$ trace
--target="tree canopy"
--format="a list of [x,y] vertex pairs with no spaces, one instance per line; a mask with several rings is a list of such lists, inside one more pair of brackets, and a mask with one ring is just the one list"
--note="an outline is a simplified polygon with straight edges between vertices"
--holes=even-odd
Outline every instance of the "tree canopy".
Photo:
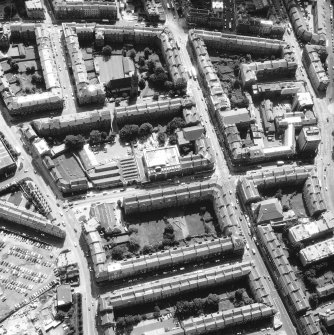
[[83,145],[85,144],[85,140],[83,136],[79,134],[80,135],[67,135],[65,138],[64,143],[66,147],[72,150],[78,150],[82,149]]
[[152,134],[153,130],[153,126],[150,123],[146,122],[147,123],[143,123],[139,128],[139,136],[147,136],[151,134]]
[[112,49],[110,45],[107,45],[103,47],[102,50],[102,54],[105,56],[111,56],[112,52]]
[[101,132],[98,130],[93,130],[90,132],[89,141],[90,145],[93,145],[101,142]]
[[137,137],[139,133],[139,129],[138,125],[132,124],[128,125],[126,125],[121,129],[119,133],[120,137],[121,140],[126,142],[127,141],[131,141],[137,138]]

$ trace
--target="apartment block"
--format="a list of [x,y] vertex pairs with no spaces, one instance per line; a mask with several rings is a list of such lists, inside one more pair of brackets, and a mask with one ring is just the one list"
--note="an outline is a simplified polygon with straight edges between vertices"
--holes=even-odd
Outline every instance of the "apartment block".
[[[254,264],[250,262],[243,262],[230,265],[222,265],[171,277],[132,286],[119,289],[107,294],[99,299],[99,311],[102,313],[117,309],[121,307],[127,307],[159,300],[202,289],[212,286],[227,284],[232,281],[236,281],[249,276],[251,271],[255,270]],[[274,305],[269,297],[269,305]]]
[[290,228],[288,236],[291,243],[305,242],[327,235],[331,237],[334,229],[334,217],[333,212],[327,211],[322,213],[321,217],[316,221],[311,221],[299,224],[294,226]]
[[95,0],[51,0],[50,2],[54,12],[57,19],[64,20],[89,20],[96,21],[109,20],[113,21],[117,20],[117,6],[115,1]]
[[245,177],[239,177],[237,185],[237,189],[238,193],[241,198],[242,202],[247,205],[253,202],[257,202],[261,200],[261,197],[258,190],[257,185],[256,185],[251,181]]
[[217,218],[222,230],[228,235],[233,235],[227,238],[214,239],[179,248],[175,248],[152,254],[128,259],[118,262],[106,262],[106,256],[103,247],[102,239],[97,231],[98,223],[91,225],[87,223],[85,226],[85,238],[90,249],[94,265],[96,279],[98,282],[116,280],[145,272],[149,272],[154,270],[179,264],[193,262],[199,259],[203,259],[214,257],[222,253],[226,254],[231,253],[239,254],[244,252],[244,242],[237,236],[239,224],[238,216],[235,211],[234,199],[228,192],[224,193],[221,185],[209,181],[204,183],[199,183],[149,192],[142,196],[124,197],[123,202],[126,214],[142,212],[163,208],[189,204],[209,199],[213,200],[213,205]]
[[15,173],[17,166],[14,159],[13,158],[10,153],[7,149],[1,138],[0,141],[0,180],[3,179],[7,178]]
[[310,308],[308,300],[305,295],[303,290],[300,285],[290,264],[279,241],[270,225],[257,226],[257,233],[259,244],[265,255],[265,260],[270,270],[273,274],[274,279],[281,293],[285,299],[284,301],[288,310],[294,314],[300,315]]
[[[115,310],[119,308],[148,303],[197,290],[204,289],[213,286],[220,285],[243,278],[247,278],[254,298],[259,302],[249,305],[244,309],[234,308],[230,310],[224,315],[220,315],[220,312],[207,315],[204,323],[203,318],[192,318],[181,323],[180,334],[192,334],[194,329],[192,326],[195,325],[196,330],[196,334],[201,333],[204,326],[206,331],[213,328],[208,326],[218,315],[222,318],[221,322],[215,325],[217,329],[222,329],[228,326],[236,325],[241,322],[246,322],[272,316],[276,313],[272,299],[268,293],[264,278],[260,276],[252,262],[243,262],[231,265],[224,265],[208,268],[204,270],[195,271],[185,274],[123,288],[107,294],[99,299],[99,312],[102,313],[101,320],[106,315],[110,315]],[[168,331],[168,335],[175,334]],[[190,323],[195,320],[193,324]]]
[[93,84],[89,82],[87,71],[83,57],[80,47],[78,38],[76,32],[70,27],[66,25],[63,25],[63,29],[67,48],[70,59],[75,83],[76,87],[76,92],[77,100],[80,105],[93,104],[98,104],[102,105],[105,101],[105,92],[103,84],[100,82]]
[[7,202],[3,200],[0,200],[0,218],[4,219],[4,220],[18,224],[34,230],[42,232],[55,237],[61,238],[65,238],[65,232],[57,226],[53,224],[43,216],[37,213],[35,213],[22,207],[15,206],[14,204]]
[[21,115],[35,113],[42,111],[55,110],[61,110],[63,107],[63,99],[58,76],[49,33],[46,29],[37,25],[33,24],[14,23],[10,27],[13,38],[23,40],[28,39],[36,41],[45,83],[47,91],[45,92],[23,96],[15,96],[1,66],[0,67],[0,90],[3,100],[11,115]]
[[317,90],[322,91],[326,91],[327,87],[329,83],[329,79],[325,71],[319,55],[316,47],[312,45],[305,45],[302,54],[302,60],[311,82],[313,87]]
[[194,317],[189,319],[182,322],[182,328],[184,329],[184,333],[188,335],[202,334],[206,334],[213,331],[217,331],[222,330],[233,325],[234,326],[242,324],[249,322],[271,317],[275,314],[272,308],[260,303],[255,303],[250,305],[249,305],[232,309],[233,310],[221,311],[213,314],[203,315],[198,317]]
[[208,48],[212,48],[216,50],[235,52],[241,52],[245,53],[249,52],[255,54],[281,55],[286,44],[286,43],[280,40],[270,39],[255,37],[238,35],[194,29],[189,31],[189,37],[195,35],[203,40],[205,44]]
[[291,23],[296,34],[304,43],[308,43],[315,44],[325,45],[326,37],[322,32],[316,33],[310,31],[306,25],[303,15],[299,9],[296,0],[283,0],[284,3],[290,18]]
[[326,2],[322,0],[319,0],[312,3],[312,12],[314,29],[315,33],[317,33],[321,39],[322,40],[326,40],[326,31],[327,33],[326,24],[326,19],[328,7],[326,4]]
[[[177,44],[171,32],[166,29],[144,28],[140,28],[125,26],[115,26],[91,24],[87,26],[85,25],[63,24],[63,28],[67,47],[70,56],[75,83],[76,83],[78,100],[80,104],[99,103],[104,103],[105,98],[104,87],[100,81],[96,84],[89,83],[87,71],[79,44],[79,38],[86,40],[90,40],[94,37],[96,46],[101,47],[109,43],[147,43],[159,47],[165,60],[171,79],[175,85],[182,84],[186,89],[187,83],[187,77],[181,61]],[[131,86],[130,92],[135,93],[133,87]]]
[[203,80],[205,86],[208,92],[207,101],[212,112],[212,113],[216,113],[216,111],[222,111],[230,109],[230,102],[221,85],[220,81],[214,68],[211,62],[210,58],[203,40],[192,30],[189,31],[188,39],[194,56],[196,60],[199,73]]
[[196,8],[191,1],[185,1],[184,5],[185,11],[185,16],[187,23],[189,26],[193,25],[205,27],[218,28],[221,30],[228,32],[234,32],[236,23],[236,14],[235,5],[234,1],[230,0],[211,0],[211,8]]
[[112,121],[111,111],[105,109],[88,112],[84,112],[75,114],[70,114],[57,117],[49,118],[43,118],[32,121],[32,126],[38,135],[42,137],[49,136],[56,136],[61,135],[76,134],[84,132],[88,132],[95,129],[110,131],[111,127],[111,119]]
[[316,292],[320,298],[324,298],[328,296],[330,296],[334,294],[334,283],[330,283],[320,287],[318,285],[316,288]]
[[125,213],[129,214],[157,210],[157,209],[181,206],[205,200],[209,200],[212,201],[218,222],[221,228],[227,235],[232,234],[238,234],[238,230],[239,224],[238,219],[238,215],[233,204],[236,200],[230,194],[230,193],[224,190],[221,185],[209,182],[202,182],[176,188],[169,188],[149,192],[145,195],[128,197],[124,198],[123,202]]
[[278,60],[259,62],[255,62],[247,64],[241,64],[240,69],[240,76],[242,83],[244,87],[250,87],[255,84],[259,81],[264,81],[269,79],[273,77],[277,78],[288,77],[294,77],[297,69],[297,63],[294,61],[288,61],[284,59],[278,59]]
[[157,0],[142,0],[142,3],[145,11],[147,15],[148,20],[154,22],[160,22],[164,23],[166,20],[166,14],[163,6],[161,2]]
[[41,19],[45,19],[44,8],[42,4],[41,0],[29,0],[25,1],[25,6],[28,18],[36,20]]
[[304,153],[316,153],[318,149],[318,147],[321,141],[321,137],[319,128],[314,126],[312,127],[303,127],[299,135],[298,136],[298,146],[300,151]]
[[[257,124],[250,127],[252,131],[253,139],[246,145],[241,138],[239,130],[240,125],[238,120],[233,124],[229,121],[233,118],[224,117],[225,111],[230,109],[230,103],[222,88],[220,81],[214,69],[207,51],[206,47],[216,50],[236,52],[245,52],[267,54],[276,54],[284,57],[287,47],[284,41],[233,35],[216,32],[212,32],[201,30],[190,30],[188,36],[189,44],[195,58],[200,75],[208,94],[207,101],[210,108],[210,112],[217,117],[219,127],[224,136],[226,146],[231,159],[232,164],[247,164],[278,159],[285,157],[291,158],[296,154],[295,135],[295,129],[296,125],[292,122],[288,122],[284,130],[284,134],[282,146],[264,146],[262,125]],[[294,76],[297,66],[292,57],[288,56],[290,60],[284,59],[260,63],[255,63],[242,65],[240,70],[242,80],[244,84],[250,86],[256,83],[259,76],[259,80],[267,78],[268,74],[271,76],[289,75]]]
[[303,196],[309,215],[313,217],[318,215],[326,211],[326,205],[322,194],[320,182],[317,176],[313,175],[308,177],[304,184],[303,191]]
[[300,260],[303,265],[303,266],[307,266],[311,264],[328,258],[333,256],[334,254],[334,239],[333,237],[331,238],[318,243],[316,243],[300,250],[299,256]]
[[302,335],[323,335],[323,333],[321,329],[320,328],[319,320],[317,320],[313,314],[314,313],[307,313],[306,315],[301,317],[298,324],[298,327]]
[[[318,197],[318,201],[313,201],[314,196],[311,185],[313,178],[309,177],[312,175],[313,168],[312,166],[296,167],[287,166],[289,167],[281,167],[270,170],[257,172],[249,174],[247,176],[239,178],[237,189],[239,197],[246,205],[260,201],[261,197],[260,196],[259,190],[277,187],[283,187],[289,185],[304,185],[305,192],[303,192],[305,201],[310,206],[314,204],[315,209],[319,207],[320,212],[327,210],[323,210],[323,203]],[[311,184],[309,186],[305,186],[307,182]]]
[[261,99],[284,96],[292,96],[299,93],[304,91],[304,82],[287,82],[283,82],[267,83],[258,83],[252,86],[252,94],[254,98]]
[[143,122],[143,120],[156,120],[167,117],[171,118],[178,115],[183,106],[183,99],[179,98],[174,99],[158,101],[154,101],[147,103],[142,103],[130,106],[120,107],[115,108],[114,112],[118,126],[121,127],[126,124],[130,124],[134,123],[138,124]]
[[264,20],[259,18],[251,17],[239,17],[237,20],[236,29],[237,33],[241,35],[249,35],[265,37],[267,38],[282,39],[285,31],[285,28],[282,26],[277,24],[270,20]]
[[[150,254],[115,262],[106,262],[103,248],[98,240],[98,234],[96,230],[95,239],[88,237],[94,233],[90,233],[85,237],[90,248],[94,265],[96,281],[98,282],[118,280],[123,278],[132,277],[143,273],[147,273],[174,266],[178,266],[182,264],[192,263],[204,259],[209,259],[222,254],[238,254],[242,253],[244,248],[242,240],[237,237],[214,239],[189,246],[171,249],[160,252]],[[96,242],[89,242],[89,239]]]

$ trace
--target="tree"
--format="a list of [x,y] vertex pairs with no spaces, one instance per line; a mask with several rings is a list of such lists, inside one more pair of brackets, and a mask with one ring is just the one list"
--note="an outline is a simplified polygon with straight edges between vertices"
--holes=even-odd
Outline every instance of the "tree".
[[234,75],[237,76],[239,75],[240,68],[239,64],[235,64],[234,67],[233,71],[234,69]]
[[155,305],[157,306],[154,306],[154,310],[153,315],[154,318],[159,318],[160,316],[160,310],[159,306]]
[[178,90],[182,90],[187,88],[187,80],[186,82],[185,78],[181,77],[183,78],[178,78],[175,84],[175,89]]
[[133,49],[132,48],[129,52],[129,56],[133,61],[135,59],[136,55],[136,51]]
[[7,18],[11,18],[16,15],[16,10],[13,4],[9,5],[11,6],[5,6],[4,9],[4,16],[7,20]]
[[288,204],[284,204],[282,207],[283,211],[286,212],[290,210],[290,206]]
[[174,134],[173,134],[169,136],[169,144],[172,145],[176,145],[177,143],[177,136]]
[[31,68],[30,67],[26,67],[26,71],[28,74],[31,70]]
[[142,251],[144,255],[154,253],[155,251],[153,247],[154,246],[149,245],[145,245],[142,250]]
[[275,197],[279,200],[281,200],[283,197],[283,193],[281,189],[278,189],[275,195]]
[[220,300],[219,296],[216,294],[209,294],[206,300],[206,306],[209,310],[211,312],[217,311]]
[[138,125],[130,124],[131,125],[126,125],[120,130],[119,134],[122,141],[131,141],[137,138],[139,132],[139,128]]
[[159,132],[157,136],[157,139],[160,145],[164,145],[166,140],[166,134],[162,132]]
[[150,73],[154,73],[154,72],[156,65],[155,60],[154,62],[151,58],[147,63],[148,70]]
[[168,91],[173,89],[174,87],[173,83],[172,82],[167,80],[167,81],[164,82],[164,86],[167,91],[168,89]]
[[155,92],[152,98],[154,101],[160,100],[159,99],[159,93]]
[[19,65],[13,61],[10,66],[11,66],[11,70],[14,72],[18,72],[19,68]]
[[319,297],[317,293],[314,293],[309,296],[309,302],[312,309],[316,309],[318,307],[319,303]]
[[153,126],[150,123],[146,122],[147,123],[143,123],[139,128],[139,136],[147,136],[151,134],[152,134],[153,130]]
[[139,67],[140,66],[145,66],[145,58],[141,56],[140,56],[138,60]]
[[112,230],[112,235],[118,235],[122,233],[122,230],[120,228],[116,227],[115,226]]
[[10,65],[11,64],[13,60],[12,61],[12,57],[8,57],[7,59],[7,63]]
[[120,209],[122,206],[122,202],[119,198],[117,201],[117,204]]
[[32,80],[31,80],[33,84],[38,84],[40,85],[44,83],[44,80],[42,76],[35,74],[33,75],[32,76]]
[[243,293],[244,293],[243,289],[239,289],[235,291],[235,300],[237,301],[241,301],[243,298]]
[[111,56],[112,52],[112,49],[110,45],[107,45],[103,47],[102,50],[102,55],[107,57]]
[[247,62],[251,62],[252,59],[251,54],[246,54],[246,58],[245,56]]
[[128,248],[130,252],[134,253],[138,251],[140,247],[140,245],[138,241],[135,237],[130,237],[128,245]]
[[124,257],[125,252],[126,254],[126,248],[123,246],[117,246],[113,248],[111,252],[111,255],[114,260],[122,260]]
[[90,145],[97,144],[95,143],[100,143],[101,141],[101,134],[99,130],[92,130],[90,133],[89,141]]
[[184,128],[186,125],[185,121],[181,118],[179,117],[175,117],[167,124],[166,129],[166,133],[170,135],[173,134],[174,134],[175,130],[179,128]]
[[65,138],[64,142],[66,147],[72,150],[78,150],[82,149],[83,145],[85,144],[85,140],[83,136],[81,135],[67,135]]
[[164,230],[165,233],[169,233],[173,234],[174,233],[174,229],[173,225],[169,223],[170,224],[167,224]]
[[165,73],[165,69],[164,71],[163,67],[159,66],[155,68],[154,72],[156,75],[163,74]]
[[162,73],[156,74],[155,77],[155,84],[160,87],[163,87],[165,82],[167,81],[168,77],[166,73],[164,72]]
[[33,66],[30,68],[30,72],[33,73],[36,71],[35,66]]
[[151,54],[151,51],[147,46],[144,50],[144,55],[145,59],[148,59],[150,54]]
[[144,79],[142,78],[141,78],[138,83],[139,89],[142,90],[146,87],[146,83]]

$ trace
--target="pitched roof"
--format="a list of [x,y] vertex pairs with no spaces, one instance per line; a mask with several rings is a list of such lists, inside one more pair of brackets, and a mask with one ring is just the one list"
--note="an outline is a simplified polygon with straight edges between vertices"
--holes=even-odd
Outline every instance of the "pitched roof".
[[283,219],[283,212],[282,207],[280,202],[275,198],[276,199],[271,199],[265,200],[260,202],[257,208],[258,213],[257,218],[257,224],[261,223],[268,222],[272,220]]

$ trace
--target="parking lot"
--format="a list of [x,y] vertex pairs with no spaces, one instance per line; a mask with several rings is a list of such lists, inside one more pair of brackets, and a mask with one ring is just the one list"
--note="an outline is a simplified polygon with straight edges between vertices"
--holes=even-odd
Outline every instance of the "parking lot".
[[55,266],[54,263],[53,247],[51,246],[30,240],[24,237],[0,230],[0,317],[15,308],[25,300],[30,300],[32,296],[37,297],[36,292],[38,292],[50,282],[56,278],[53,271]]

